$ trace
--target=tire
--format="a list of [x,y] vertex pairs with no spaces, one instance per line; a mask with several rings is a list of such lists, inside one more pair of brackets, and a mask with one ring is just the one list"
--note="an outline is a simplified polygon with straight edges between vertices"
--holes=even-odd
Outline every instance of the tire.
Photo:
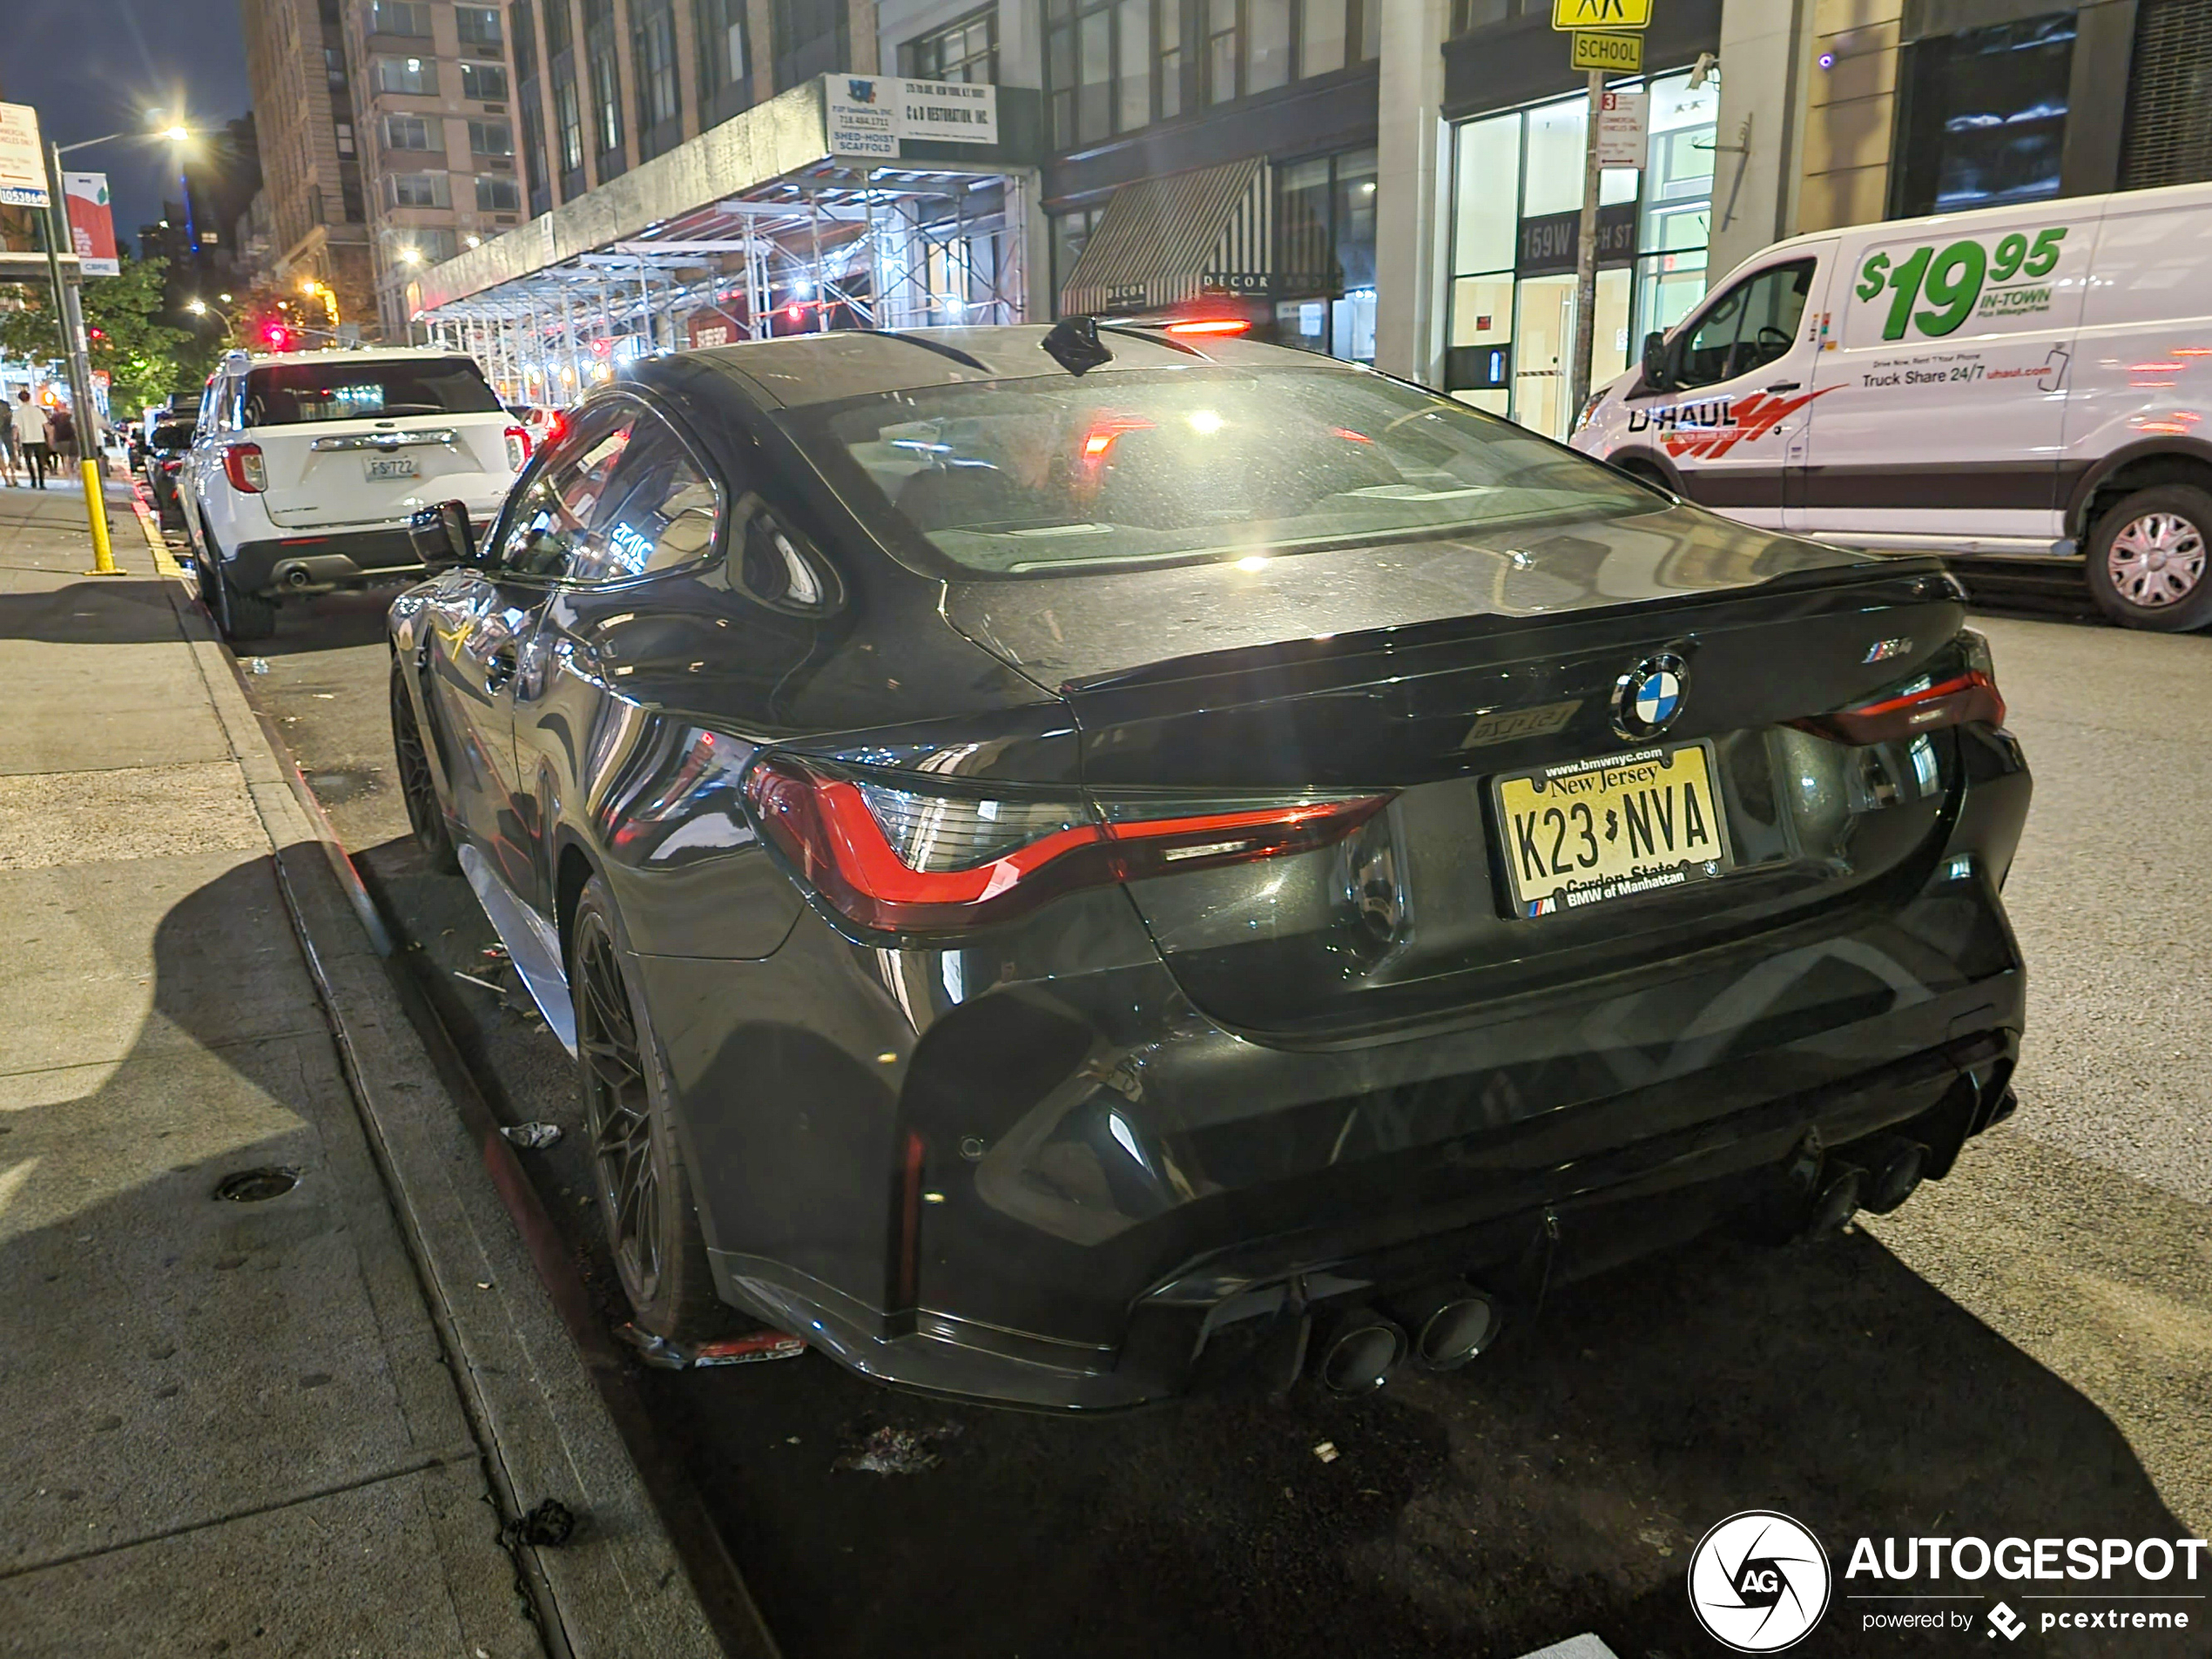
[[200,563],[202,595],[223,637],[234,644],[266,639],[275,633],[277,607],[273,600],[239,591],[225,573],[215,543],[203,520],[202,526],[206,557]]
[[570,931],[570,983],[575,1006],[583,1115],[605,1237],[638,1327],[678,1342],[705,1340],[728,1327],[731,1314],[717,1296],[685,1166],[673,1124],[666,1069],[641,991],[623,965],[629,950],[626,934],[604,878],[593,876],[579,898]]
[[2212,623],[2212,493],[2194,485],[2164,484],[2134,491],[2099,516],[2087,539],[2086,577],[2090,592],[2101,610],[2124,626],[2161,631],[2188,631]]
[[427,861],[442,873],[456,874],[462,870],[428,752],[428,746],[410,696],[404,657],[394,654],[389,679],[389,712],[399,783],[416,845]]

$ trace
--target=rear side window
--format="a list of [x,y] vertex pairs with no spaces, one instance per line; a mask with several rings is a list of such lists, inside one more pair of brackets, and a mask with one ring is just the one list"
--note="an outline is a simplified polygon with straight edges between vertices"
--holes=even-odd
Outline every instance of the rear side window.
[[501,405],[473,360],[460,356],[441,359],[390,360],[359,359],[335,353],[328,361],[277,365],[250,369],[246,381],[244,424],[255,427],[393,417],[498,412]]
[[640,415],[632,424],[620,459],[600,493],[590,534],[570,563],[567,578],[576,581],[610,581],[678,568],[702,557],[713,545],[718,508],[717,493],[676,434],[654,415]]

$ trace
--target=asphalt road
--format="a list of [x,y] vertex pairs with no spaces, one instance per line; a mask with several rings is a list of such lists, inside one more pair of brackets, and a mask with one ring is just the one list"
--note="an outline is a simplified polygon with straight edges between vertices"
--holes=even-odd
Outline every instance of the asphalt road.
[[[2037,775],[2037,801],[2007,896],[2032,965],[2031,1022],[2013,1121],[1972,1146],[1950,1179],[1826,1244],[1771,1251],[1710,1238],[1554,1295],[1540,1321],[1461,1373],[1404,1376],[1372,1398],[1229,1396],[1103,1420],[1069,1420],[944,1405],[864,1385],[821,1359],[638,1379],[791,1659],[838,1656],[1513,1655],[1589,1629],[1626,1659],[1719,1652],[1691,1622],[1682,1577],[1698,1537],[1736,1510],[1770,1507],[1798,1517],[1838,1551],[1858,1535],[2174,1537],[2212,1533],[2212,1022],[2201,964],[2212,951],[2212,903],[2198,846],[2212,812],[2212,639],[2155,637],[2067,623],[1991,620],[2000,679]],[[287,609],[248,689],[276,722],[401,935],[494,1106],[513,1120],[551,1119],[571,1131],[558,1148],[525,1156],[610,1318],[567,1058],[521,1003],[452,977],[482,971],[491,933],[462,881],[428,873],[414,854],[390,768],[380,595]],[[1801,1651],[1824,1656],[1955,1650],[1966,1636],[1869,1631],[1871,1583],[1844,1579],[1838,1557],[1837,1603]],[[2194,1601],[2191,1634],[2052,1633],[2020,1649],[2067,1654],[2212,1654],[2212,1601]],[[939,1460],[923,1472],[890,1476],[839,1470],[834,1463],[880,1426],[914,1430]],[[1954,1593],[2075,1592],[2080,1585],[1952,1584]],[[2133,1586],[2138,1592],[2212,1593],[2204,1581]]]

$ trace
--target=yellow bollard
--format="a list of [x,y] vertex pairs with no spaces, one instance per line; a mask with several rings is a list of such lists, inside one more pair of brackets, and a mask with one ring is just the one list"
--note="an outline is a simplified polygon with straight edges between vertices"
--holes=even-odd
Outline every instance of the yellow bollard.
[[105,505],[99,463],[88,457],[81,461],[81,470],[85,496],[88,518],[96,556],[96,565],[89,575],[124,575],[114,561]]

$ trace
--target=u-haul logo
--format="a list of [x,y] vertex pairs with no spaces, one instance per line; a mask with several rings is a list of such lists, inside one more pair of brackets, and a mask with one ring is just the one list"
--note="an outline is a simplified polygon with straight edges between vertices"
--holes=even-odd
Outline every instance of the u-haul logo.
[[1670,456],[1716,459],[1741,442],[1756,440],[1775,430],[1783,420],[1837,387],[1831,386],[1799,396],[1784,397],[1762,392],[1741,398],[1724,397],[1661,408],[1630,409],[1629,422],[1630,434],[1652,431]]

